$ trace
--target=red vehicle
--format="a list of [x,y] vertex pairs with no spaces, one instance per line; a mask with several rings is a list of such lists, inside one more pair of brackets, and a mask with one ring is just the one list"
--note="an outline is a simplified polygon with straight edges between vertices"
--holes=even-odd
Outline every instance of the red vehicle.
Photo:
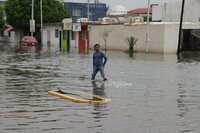
[[30,36],[24,36],[21,41],[21,45],[24,46],[34,46],[38,45],[38,41],[34,38],[36,37]]

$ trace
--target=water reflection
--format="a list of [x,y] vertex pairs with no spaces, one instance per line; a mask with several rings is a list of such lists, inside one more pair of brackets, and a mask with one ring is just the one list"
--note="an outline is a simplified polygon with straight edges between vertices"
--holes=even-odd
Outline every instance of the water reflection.
[[193,114],[195,114],[196,111],[200,109],[196,106],[198,106],[200,102],[199,101],[199,93],[200,91],[197,89],[196,91],[195,87],[191,89],[188,89],[187,87],[187,83],[179,83],[177,84],[179,89],[178,90],[177,107],[179,110],[177,115],[179,116],[179,126],[181,127],[180,130],[181,133],[191,133],[196,132],[194,131],[199,129],[196,129],[197,123],[194,121],[198,121],[198,118],[194,117]]
[[[105,91],[105,82],[103,81],[99,81],[100,83],[100,85],[97,84],[97,81],[92,81],[93,93],[93,94],[98,95],[104,97],[106,96]],[[95,97],[92,99],[97,100],[99,100],[95,98]]]
[[[107,105],[106,103],[102,104],[95,104],[94,107],[94,111],[91,113],[95,116],[93,116],[95,125],[91,127],[87,127],[90,128],[94,128],[98,129],[98,133],[102,133],[103,129],[104,131],[104,126],[103,128],[104,124],[102,122],[103,119],[107,118],[108,113],[106,112],[108,112]],[[106,97],[105,88],[105,82],[103,81],[93,81],[91,82],[93,89],[93,94],[96,95],[103,97]],[[98,98],[94,97],[93,96],[93,100],[99,100]]]
[[131,53],[130,51],[129,56],[131,59],[135,59],[135,55],[132,51]]
[[[181,73],[181,77],[177,85],[178,86],[178,90],[177,107],[179,110],[177,115],[179,116],[179,126],[181,127],[180,130],[181,133],[192,133],[196,131],[198,131],[197,124],[196,122],[199,121],[199,118],[192,115],[197,113],[196,112],[196,111],[199,112],[199,108],[197,107],[199,104],[199,96],[200,92],[199,90],[199,86],[198,86],[200,82],[199,80],[199,76],[198,71],[200,69],[195,66],[200,63],[200,52],[198,51],[194,51],[190,52],[186,51],[184,51],[177,55],[177,61],[179,64],[180,69]],[[188,67],[190,69],[185,69]]]
[[181,52],[181,53],[177,55],[178,61],[179,62],[186,62],[190,63],[191,62],[198,61],[199,63],[200,59],[200,52],[198,51],[194,51],[190,52],[184,51],[186,52]]
[[[105,82],[103,81],[99,81],[99,85],[97,81],[93,81],[91,82],[92,84],[93,90],[93,94],[96,95],[103,97],[106,97],[105,90]],[[94,110],[99,111],[101,111],[103,108],[103,111],[106,107],[106,104],[97,104],[95,105],[94,106]],[[100,100],[98,98],[94,97],[93,96],[93,100]]]

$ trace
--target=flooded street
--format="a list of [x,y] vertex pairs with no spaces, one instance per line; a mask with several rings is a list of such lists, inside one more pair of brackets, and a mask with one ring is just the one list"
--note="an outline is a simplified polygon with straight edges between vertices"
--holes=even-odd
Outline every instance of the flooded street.
[[[199,133],[200,131],[200,74],[200,53],[196,52],[192,53],[186,53],[180,56],[179,61],[176,54],[150,54],[136,53],[132,57],[120,51],[111,52],[107,52],[108,60],[105,70],[106,76],[110,79],[106,82],[101,82],[91,83],[90,78],[92,70],[92,50],[89,55],[79,54],[75,52],[68,53],[61,53],[50,48],[46,50],[39,51],[31,50],[16,50],[1,46],[6,44],[1,44],[0,53],[0,133]],[[89,93],[94,93],[112,99],[109,103],[98,105],[83,104],[70,102],[53,96],[48,95],[47,91],[51,90],[55,90],[58,88],[65,91],[70,90],[85,91]],[[101,79],[100,73],[96,79]]]

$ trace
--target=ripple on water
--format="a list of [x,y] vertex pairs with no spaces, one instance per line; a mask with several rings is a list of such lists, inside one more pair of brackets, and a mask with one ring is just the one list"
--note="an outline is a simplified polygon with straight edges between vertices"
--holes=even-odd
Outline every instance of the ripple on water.
[[[97,83],[96,87],[102,91],[97,91],[94,84],[91,83],[90,79],[92,68],[92,62],[91,55],[66,54],[58,53],[40,53],[14,52],[10,51],[9,53],[3,52],[0,53],[0,95],[0,132],[6,133],[15,132],[46,132],[50,133],[61,132],[61,133],[68,132],[79,133],[98,132],[104,133],[108,132],[123,133],[121,132],[154,133],[162,132],[175,133],[183,132],[192,133],[200,133],[200,116],[199,118],[200,104],[199,75],[200,65],[199,60],[194,60],[190,58],[190,62],[177,62],[176,56],[168,55],[151,54],[147,55],[136,53],[134,59],[130,59],[124,52],[107,52],[109,59],[105,69],[109,79],[107,83]],[[59,88],[66,90],[79,90],[86,91],[90,93],[96,93],[112,99],[112,102],[101,105],[93,105],[73,103],[59,98],[48,95],[47,91],[56,89]],[[101,78],[98,73],[97,79]]]

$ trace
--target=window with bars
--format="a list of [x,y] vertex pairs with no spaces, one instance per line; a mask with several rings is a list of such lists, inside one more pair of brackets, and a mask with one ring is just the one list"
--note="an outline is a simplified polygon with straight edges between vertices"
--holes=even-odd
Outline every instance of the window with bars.
[[80,16],[80,10],[76,9],[72,10],[72,16]]

